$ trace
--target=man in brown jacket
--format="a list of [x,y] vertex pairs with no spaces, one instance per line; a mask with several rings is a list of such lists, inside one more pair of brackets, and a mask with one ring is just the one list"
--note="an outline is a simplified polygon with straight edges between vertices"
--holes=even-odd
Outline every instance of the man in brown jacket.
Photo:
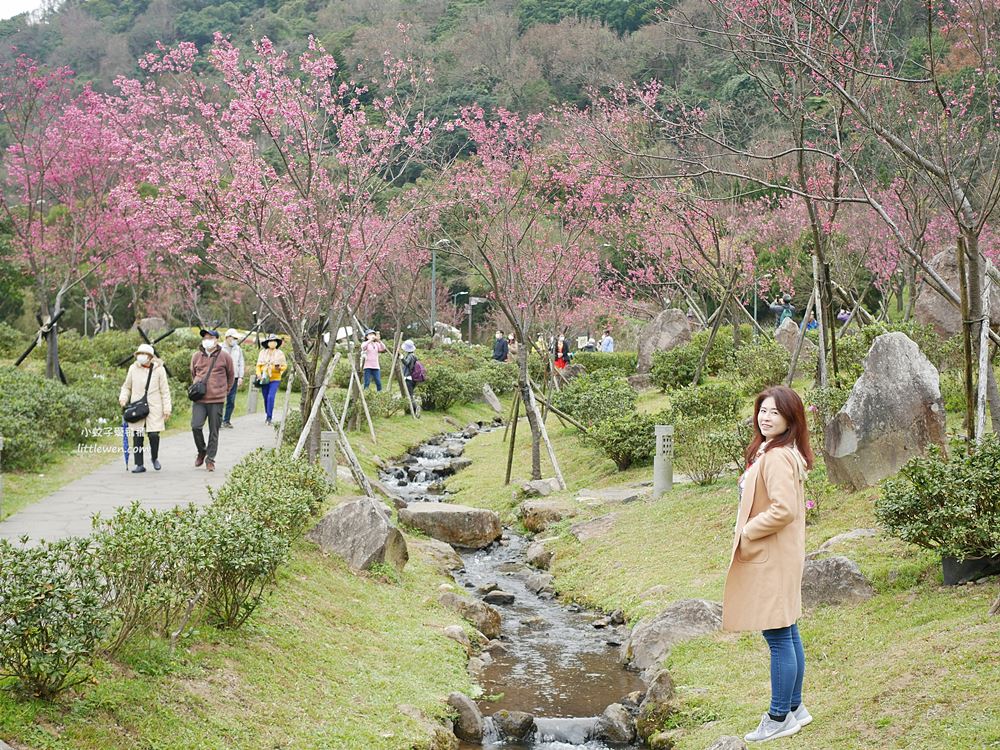
[[[195,466],[200,466],[204,463],[208,471],[214,471],[221,422],[224,403],[234,381],[235,373],[232,358],[218,345],[219,333],[215,330],[201,329],[202,346],[192,357],[190,368],[192,382],[203,381],[206,386],[206,392],[203,398],[192,403],[192,414],[191,425],[197,450]],[[206,419],[209,427],[209,438],[206,446],[203,430]]]

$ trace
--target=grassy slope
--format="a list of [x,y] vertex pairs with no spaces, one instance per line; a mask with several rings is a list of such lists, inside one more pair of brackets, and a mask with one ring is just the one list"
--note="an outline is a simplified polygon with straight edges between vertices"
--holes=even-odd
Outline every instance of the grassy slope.
[[[231,634],[204,627],[173,657],[157,642],[136,645],[122,664],[103,664],[95,682],[54,706],[36,701],[18,702],[7,690],[0,690],[0,736],[17,747],[76,750],[227,748],[382,748],[389,750],[424,746],[428,731],[396,710],[399,704],[411,704],[430,716],[444,715],[443,697],[451,690],[469,690],[463,650],[439,631],[458,619],[436,604],[437,587],[443,580],[419,560],[411,560],[398,586],[351,574],[339,560],[322,557],[310,543],[298,542],[291,562],[281,569],[276,586],[243,630]],[[371,469],[373,453],[392,457],[429,436],[452,428],[438,414],[426,413],[419,423],[404,415],[378,423],[379,446],[357,435],[352,442],[362,461]],[[490,417],[485,406],[456,406],[451,415],[462,423]]]
[[[836,551],[855,559],[876,586],[877,596],[861,606],[824,608],[806,614],[801,623],[808,661],[805,699],[818,720],[793,741],[803,750],[860,747],[983,748],[1000,746],[1000,622],[985,616],[997,586],[943,588],[935,556],[887,538],[868,538],[842,544]],[[672,601],[689,596],[720,600],[737,502],[732,476],[711,487],[678,486],[659,502],[639,502],[612,509],[579,509],[582,518],[614,510],[619,515],[609,535],[581,544],[567,534],[569,520],[545,533],[557,555],[552,571],[561,595],[608,611],[621,607],[631,620],[656,613]],[[682,708],[680,750],[708,747],[720,734],[743,734],[755,725],[769,695],[767,648],[758,634],[721,634],[693,641],[675,649],[666,662],[677,682]],[[517,502],[503,485],[501,431],[474,440],[466,455],[477,460],[449,483],[459,502],[492,507],[513,521]],[[613,464],[550,419],[553,442],[572,495],[577,489],[652,478],[649,467],[616,474]],[[808,528],[807,546],[813,549],[835,534],[854,528],[875,526],[872,510],[874,489],[856,493],[841,493],[825,503],[819,521]],[[530,463],[526,429],[516,449],[514,476],[526,477]],[[640,407],[651,410],[662,407],[664,396],[645,393]]]

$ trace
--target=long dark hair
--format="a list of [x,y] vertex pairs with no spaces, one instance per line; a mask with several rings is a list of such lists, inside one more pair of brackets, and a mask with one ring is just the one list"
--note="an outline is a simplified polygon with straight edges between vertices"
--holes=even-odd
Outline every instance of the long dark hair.
[[787,431],[769,442],[766,450],[784,446],[795,445],[805,459],[807,468],[813,468],[814,457],[809,441],[809,430],[802,400],[794,390],[785,386],[773,386],[764,390],[756,397],[752,419],[754,436],[745,454],[745,459],[748,466],[752,463],[765,439],[760,430],[757,418],[761,405],[768,397],[773,398],[777,409],[787,423]]

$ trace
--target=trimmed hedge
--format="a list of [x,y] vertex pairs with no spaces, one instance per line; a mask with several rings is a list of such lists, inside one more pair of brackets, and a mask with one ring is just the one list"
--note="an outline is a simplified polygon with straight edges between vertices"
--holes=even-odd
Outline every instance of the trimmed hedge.
[[635,390],[629,385],[625,377],[614,371],[609,370],[580,376],[571,380],[559,391],[552,396],[552,405],[588,426],[600,422],[611,417],[634,413],[637,395]]
[[636,373],[638,356],[636,352],[623,351],[619,352],[581,352],[576,352],[573,359],[574,363],[582,365],[590,373],[607,370],[611,370],[627,377]]

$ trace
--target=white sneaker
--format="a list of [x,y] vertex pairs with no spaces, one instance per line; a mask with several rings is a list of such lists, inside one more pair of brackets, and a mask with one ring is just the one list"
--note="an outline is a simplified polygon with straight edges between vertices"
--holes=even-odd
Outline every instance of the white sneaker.
[[805,727],[813,721],[813,717],[802,703],[796,710],[792,712],[801,727]]
[[784,721],[780,722],[774,721],[767,713],[763,714],[761,721],[757,729],[745,735],[744,739],[748,742],[762,742],[793,735],[801,731],[801,726],[793,713],[789,712],[786,716]]

